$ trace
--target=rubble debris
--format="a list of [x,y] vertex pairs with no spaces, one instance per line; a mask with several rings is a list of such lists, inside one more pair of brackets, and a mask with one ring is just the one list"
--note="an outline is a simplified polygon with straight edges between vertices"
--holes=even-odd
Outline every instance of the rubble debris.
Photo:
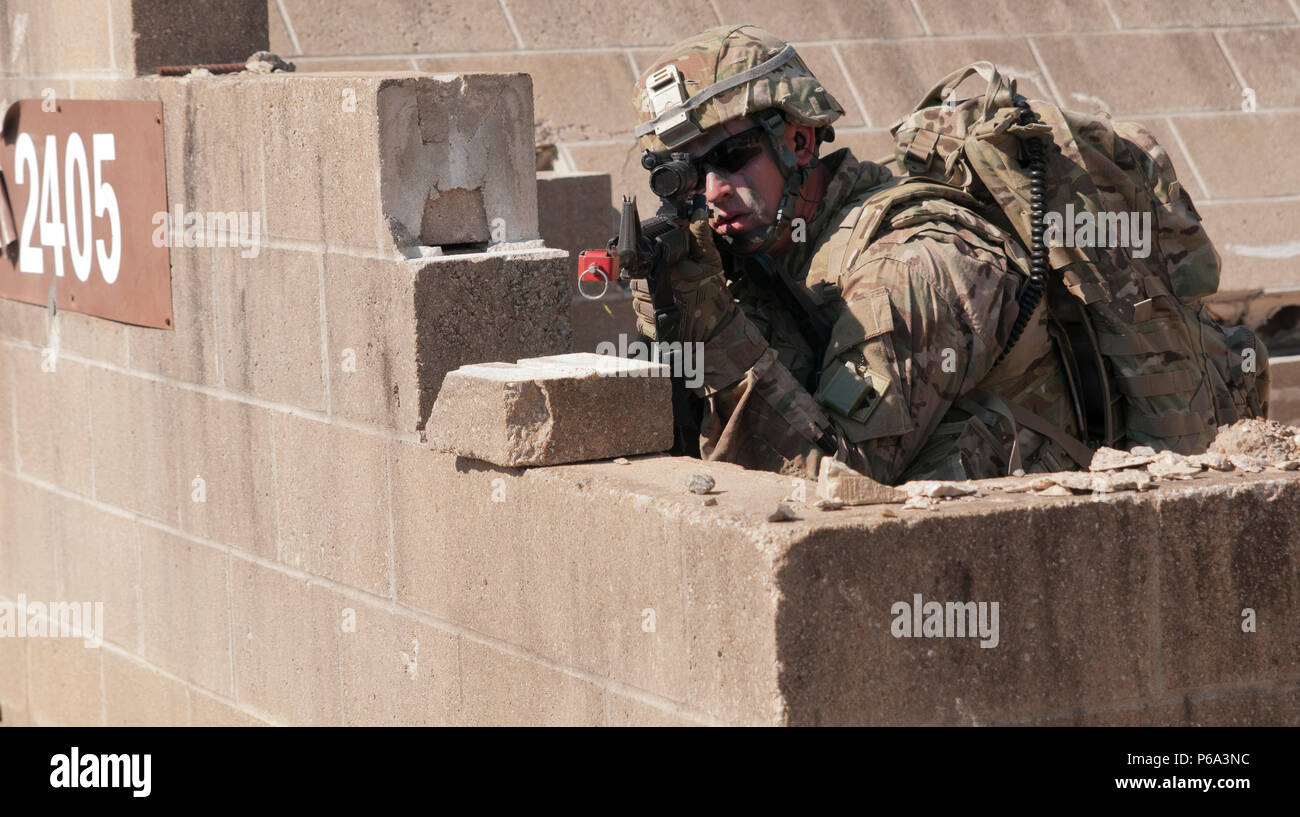
[[1271,464],[1262,458],[1246,454],[1232,454],[1227,457],[1234,467],[1242,473],[1258,473],[1262,471]]
[[1114,471],[1103,474],[1093,475],[1092,488],[1095,493],[1109,493],[1121,491],[1142,491],[1152,486],[1154,482],[1153,477],[1146,471],[1139,469],[1128,469],[1120,471]]
[[689,492],[697,494],[707,494],[714,488],[715,482],[713,478],[706,474],[699,474],[697,473],[688,475],[685,480],[685,489]]
[[780,522],[797,520],[797,518],[792,509],[783,503],[776,503],[774,508],[768,513],[766,518],[768,522]]
[[843,509],[845,503],[837,499],[819,498],[813,503],[813,507],[825,511],[831,511]]
[[918,494],[910,497],[900,506],[904,510],[937,510],[940,504],[940,500]]
[[825,457],[820,460],[816,494],[822,499],[838,502],[844,505],[864,505],[901,502],[906,498],[905,494],[897,489],[878,482],[858,472],[836,459]]
[[898,514],[891,508],[887,506],[881,509],[881,516],[891,518],[897,518]]
[[1220,431],[1207,450],[1215,453],[1252,455],[1262,458],[1268,462],[1277,462],[1294,458],[1300,459],[1300,446],[1297,442],[1297,429],[1272,420],[1258,419],[1245,419],[1237,422]]
[[245,61],[245,70],[260,74],[268,74],[276,71],[285,72],[292,72],[297,69],[294,64],[286,61],[276,54],[268,51],[257,51]]
[[1135,446],[1128,452],[1134,456],[1147,456],[1154,457],[1157,453],[1154,448],[1147,446]]
[[1285,471],[1289,471],[1300,470],[1300,461],[1296,460],[1288,460],[1276,463],[1271,467]]
[[1189,462],[1199,465],[1211,470],[1220,471],[1230,471],[1234,469],[1234,465],[1228,456],[1217,452],[1207,452],[1202,454],[1192,455],[1187,458]]
[[1162,451],[1146,466],[1147,470],[1151,475],[1164,479],[1190,479],[1202,473],[1202,466],[1189,460],[1187,456],[1170,451]]
[[1074,492],[1063,486],[1054,484],[1049,487],[1035,493],[1040,496],[1050,496],[1055,497],[1072,496]]
[[613,460],[613,464],[620,465],[629,465],[631,461],[624,457],[618,457]]
[[704,498],[702,502],[703,506],[717,506],[717,501],[716,497],[709,496]]
[[920,480],[906,483],[898,487],[910,497],[914,498],[919,496],[933,498],[942,498],[957,497],[977,494],[980,488],[970,481],[961,482],[932,480]]
[[[1130,452],[1101,446],[1095,453],[1089,465],[1089,470],[1095,472],[1137,467],[1151,462],[1154,457],[1154,451],[1148,447],[1136,447]],[[1143,453],[1137,453],[1139,449],[1143,449]],[[1150,450],[1150,454],[1144,453]]]

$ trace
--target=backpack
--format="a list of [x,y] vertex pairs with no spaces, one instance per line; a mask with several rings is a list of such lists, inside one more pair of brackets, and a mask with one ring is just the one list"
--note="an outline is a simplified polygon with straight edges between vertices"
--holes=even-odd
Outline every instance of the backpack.
[[[1205,451],[1220,427],[1245,417],[1267,417],[1268,352],[1247,327],[1222,328],[1202,302],[1219,287],[1219,258],[1187,193],[1178,182],[1168,156],[1148,131],[1134,123],[1112,122],[1107,114],[1069,113],[1044,100],[1024,100],[990,62],[978,62],[946,76],[893,129],[896,161],[909,177],[872,198],[864,207],[870,234],[896,206],[930,196],[972,208],[1030,248],[1035,268],[1020,296],[1022,319],[1012,333],[1008,352],[1038,300],[1045,297],[1086,445],[1127,448],[1140,444],[1185,454]],[[983,95],[958,100],[955,89],[974,73],[988,83]],[[1036,202],[1031,194],[1036,183],[1042,195]]]

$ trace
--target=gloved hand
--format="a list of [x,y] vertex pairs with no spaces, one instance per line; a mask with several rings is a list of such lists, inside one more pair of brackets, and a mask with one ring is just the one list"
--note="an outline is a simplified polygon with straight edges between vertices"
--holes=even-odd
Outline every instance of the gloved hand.
[[[735,301],[727,287],[722,262],[706,217],[702,217],[689,222],[690,239],[687,256],[671,273],[670,279],[676,302],[681,312],[681,337],[673,339],[684,342],[706,342],[723,326],[736,308]],[[649,278],[633,278],[629,285],[633,295],[633,307],[637,315],[638,330],[649,339],[657,340]]]

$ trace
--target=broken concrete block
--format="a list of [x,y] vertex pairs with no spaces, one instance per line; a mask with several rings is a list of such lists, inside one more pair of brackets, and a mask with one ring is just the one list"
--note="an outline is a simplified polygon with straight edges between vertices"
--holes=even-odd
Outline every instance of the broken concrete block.
[[907,496],[891,486],[887,486],[859,473],[838,460],[827,457],[820,460],[817,488],[817,495],[822,499],[847,505],[863,505],[902,502]]
[[[1152,461],[1154,455],[1147,455],[1132,453],[1106,447],[1101,447],[1095,453],[1089,465],[1089,470],[1094,472],[1137,467],[1144,465]],[[1134,452],[1140,450],[1135,447]]]
[[577,254],[584,249],[604,249],[610,239],[617,231],[617,213],[611,205],[611,182],[609,174],[590,172],[566,173],[554,171],[537,172],[538,221],[539,233],[547,247],[564,249],[569,252],[576,263]]
[[933,498],[946,498],[972,495],[978,493],[979,487],[968,481],[964,482],[933,480],[910,481],[898,487],[910,497],[923,496]]
[[446,374],[426,428],[430,447],[507,467],[540,466],[665,451],[673,444],[670,370],[666,365],[586,353],[520,359],[516,364],[499,362],[468,365]]
[[1190,460],[1186,456],[1169,451],[1161,451],[1146,467],[1148,472],[1153,476],[1166,479],[1189,479],[1201,473],[1202,469],[1201,465]]

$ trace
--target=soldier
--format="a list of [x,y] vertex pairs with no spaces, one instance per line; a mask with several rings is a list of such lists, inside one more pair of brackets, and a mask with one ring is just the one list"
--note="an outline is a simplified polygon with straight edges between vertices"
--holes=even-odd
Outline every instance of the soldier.
[[[1004,358],[1027,268],[1024,250],[1007,233],[971,210],[941,199],[919,199],[891,209],[873,238],[863,241],[859,227],[874,195],[898,183],[884,166],[856,159],[847,148],[819,156],[843,110],[788,44],[761,28],[745,25],[710,29],[675,46],[639,79],[636,98],[641,147],[686,152],[699,162],[708,215],[690,223],[691,254],[671,278],[683,318],[680,341],[703,343],[704,377],[697,394],[701,457],[815,479],[821,457],[833,457],[888,485],[914,479],[965,479],[1085,467],[1090,453],[1080,443],[1062,362],[1049,338],[1047,310],[1039,303],[1019,340]],[[653,308],[644,278],[632,281],[639,330],[654,339]]]

